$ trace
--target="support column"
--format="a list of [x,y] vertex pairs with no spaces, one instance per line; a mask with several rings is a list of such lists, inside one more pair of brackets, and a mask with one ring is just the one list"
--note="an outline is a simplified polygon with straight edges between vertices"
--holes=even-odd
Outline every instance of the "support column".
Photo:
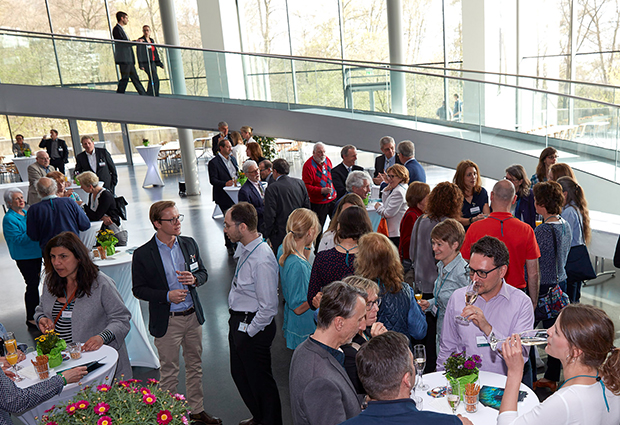
[[[390,63],[403,64],[405,60],[403,37],[402,16],[402,0],[386,0],[388,28],[389,45]],[[392,113],[407,115],[406,87],[406,81],[404,72],[390,71],[390,84]],[[394,70],[402,69],[401,67],[393,66]]]
[[73,119],[68,120],[69,129],[71,136],[72,140],[72,144],[74,152],[74,157],[78,155],[78,154],[82,152],[82,147],[80,141],[80,136],[77,121]]
[[[190,129],[182,128],[178,128],[179,143],[181,151],[182,163],[187,195],[191,196],[196,195],[200,195],[200,185],[197,170],[197,163],[193,141],[193,136]],[[180,46],[180,42],[174,5],[174,0],[159,0],[160,10],[165,43],[169,45]],[[172,92],[174,94],[186,95],[186,89],[184,71],[182,57],[180,49],[169,49],[168,54]]]

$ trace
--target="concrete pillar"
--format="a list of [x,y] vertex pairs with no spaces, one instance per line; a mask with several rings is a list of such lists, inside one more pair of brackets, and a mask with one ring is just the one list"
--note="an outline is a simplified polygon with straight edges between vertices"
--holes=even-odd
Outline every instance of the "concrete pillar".
[[[182,159],[182,163],[187,195],[191,196],[196,195],[200,195],[200,185],[197,170],[197,163],[196,159],[192,133],[190,129],[178,128],[178,133]],[[174,45],[179,46],[180,42],[174,5],[174,0],[159,0],[160,10],[165,43],[169,45]],[[187,94],[185,82],[184,71],[181,50],[177,49],[169,49],[168,54],[171,84],[173,94],[178,94],[183,95]]]
[[[386,0],[387,10],[388,31],[389,45],[390,63],[404,64],[405,59],[403,38],[402,15],[402,0]],[[390,71],[391,97],[392,113],[401,114],[407,114],[406,85],[405,73],[394,71]],[[401,67],[392,67],[396,70]]]

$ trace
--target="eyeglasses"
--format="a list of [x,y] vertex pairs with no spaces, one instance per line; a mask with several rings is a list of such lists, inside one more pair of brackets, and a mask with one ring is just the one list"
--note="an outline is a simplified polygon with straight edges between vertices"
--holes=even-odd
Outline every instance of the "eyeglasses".
[[501,265],[487,271],[481,270],[475,270],[468,266],[465,267],[465,274],[471,276],[469,277],[473,277],[474,274],[478,275],[479,278],[483,279],[487,278],[488,274],[495,270],[496,270],[501,267]]
[[390,178],[395,178],[396,176],[392,174],[388,174],[387,177]]
[[160,219],[157,221],[164,222],[169,222],[173,224],[179,223],[183,221],[185,215],[181,214],[177,216],[170,219]]
[[239,226],[240,223],[235,223],[229,224],[225,222],[224,223],[224,228],[230,228],[234,226]]
[[377,306],[378,309],[381,303],[381,298],[377,298],[376,300],[372,301],[366,303],[366,310],[368,311],[372,310],[373,306]]
[[261,170],[257,168],[253,170],[249,170],[248,169],[247,174],[252,174],[257,173],[261,171]]
[[554,159],[558,159],[560,157],[556,154],[554,155],[550,155],[546,158]]

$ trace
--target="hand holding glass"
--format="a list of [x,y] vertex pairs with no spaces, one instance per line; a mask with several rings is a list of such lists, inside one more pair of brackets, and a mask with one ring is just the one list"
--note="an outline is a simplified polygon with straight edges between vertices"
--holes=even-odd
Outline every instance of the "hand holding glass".
[[[466,306],[473,305],[478,297],[478,292],[474,282],[470,279],[470,283],[466,289],[465,296]],[[469,320],[461,315],[456,315],[456,319],[461,321],[463,325],[464,324],[469,325]]]
[[[547,339],[548,335],[547,330],[543,329],[532,329],[534,330],[529,330],[519,333],[521,340],[522,346],[530,346],[543,345],[547,344]],[[497,351],[498,347],[501,348],[501,344],[507,340],[505,339],[497,339],[493,333],[489,338],[489,345],[493,351]]]

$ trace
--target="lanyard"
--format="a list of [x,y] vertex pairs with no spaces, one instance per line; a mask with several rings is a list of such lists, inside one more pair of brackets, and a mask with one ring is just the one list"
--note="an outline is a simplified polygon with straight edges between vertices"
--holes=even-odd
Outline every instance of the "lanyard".
[[250,253],[236,269],[235,276],[235,280],[236,282],[239,272],[243,266],[249,258],[260,245],[264,243],[264,240],[263,240],[258,244],[256,246]]
[[[438,300],[438,296],[446,281],[452,272],[456,267],[453,267],[446,275],[441,282],[440,286],[437,288],[436,286],[434,293],[435,302],[436,304]],[[439,281],[439,276],[438,279]]]
[[571,380],[574,379],[581,377],[585,377],[597,379],[595,380],[600,383],[603,391],[603,395],[607,410],[609,413],[609,407],[605,392],[605,386],[600,377],[598,371],[596,376],[588,375],[578,375],[570,378],[565,381],[559,386],[558,390],[562,388],[562,386]]

